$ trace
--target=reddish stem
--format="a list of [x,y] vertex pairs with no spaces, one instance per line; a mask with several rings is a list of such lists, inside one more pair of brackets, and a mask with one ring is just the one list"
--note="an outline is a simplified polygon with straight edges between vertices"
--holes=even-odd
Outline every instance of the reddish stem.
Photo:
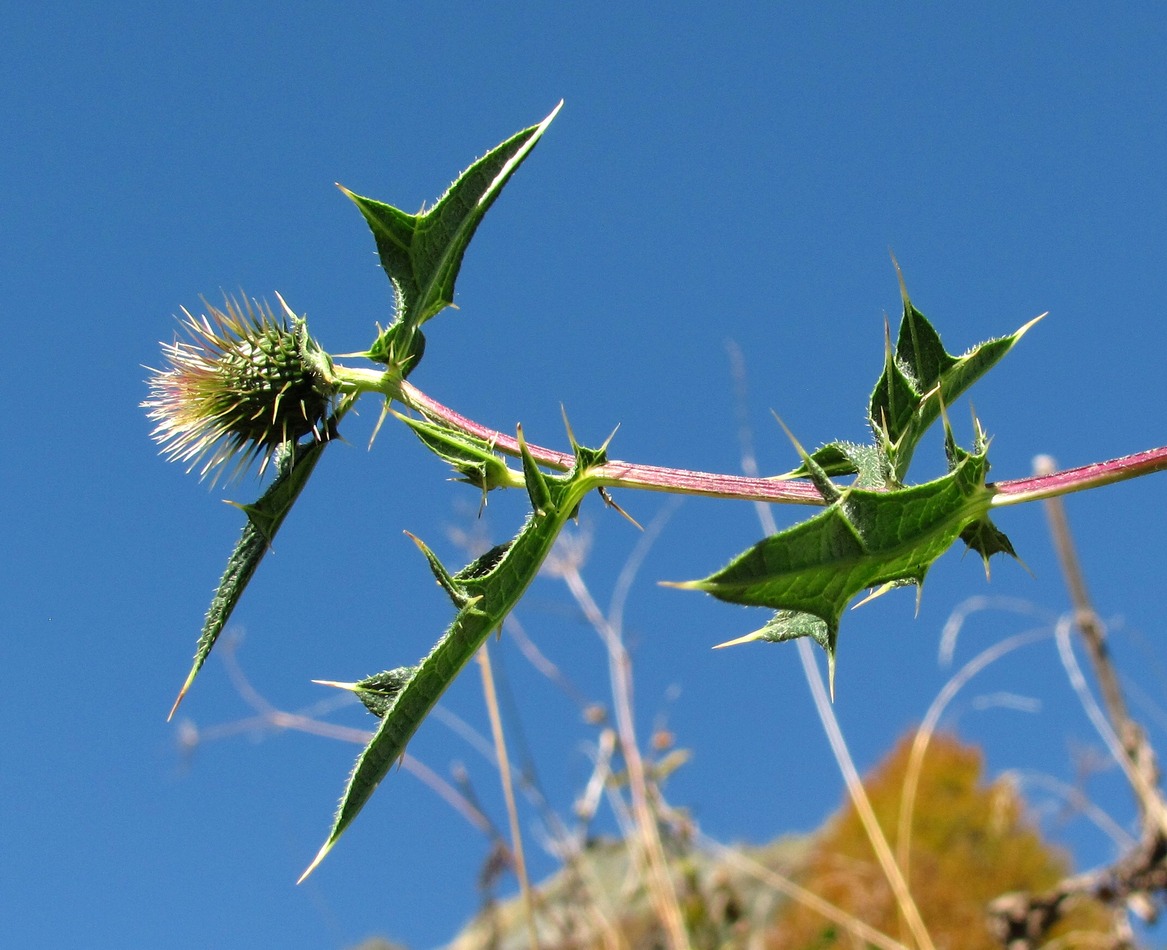
[[[710,497],[792,504],[825,505],[823,497],[808,479],[757,478],[692,471],[611,460],[602,467],[599,474],[610,484],[628,488],[692,494]],[[1167,469],[1167,446],[1118,458],[1043,475],[991,483],[989,487],[995,490],[994,506],[1002,506],[1053,497],[1149,474]],[[402,401],[431,419],[490,443],[506,454],[517,457],[521,453],[516,438],[477,423],[438,402],[405,380],[399,385]],[[574,455],[527,443],[527,448],[536,462],[566,472],[574,462]]]
[[997,492],[994,505],[1014,504],[1059,496],[1149,474],[1167,469],[1167,447],[1160,447],[1114,459],[1041,475],[992,483]]

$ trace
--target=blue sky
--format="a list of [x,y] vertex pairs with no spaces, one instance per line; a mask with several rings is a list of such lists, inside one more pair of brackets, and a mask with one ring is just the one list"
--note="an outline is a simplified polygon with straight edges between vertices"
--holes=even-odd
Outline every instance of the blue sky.
[[[0,934],[5,945],[340,948],[379,933],[421,948],[442,944],[472,912],[488,842],[411,775],[395,773],[312,880],[292,885],[323,839],[357,747],[309,735],[214,731],[251,714],[219,658],[210,661],[179,716],[203,737],[191,756],[180,752],[181,725],[164,722],[240,519],[220,498],[251,500],[253,483],[212,491],[157,457],[139,402],[179,308],[232,291],[287,298],[330,352],[361,350],[389,317],[390,293],[364,222],[332,182],[412,211],[433,200],[469,161],[566,100],[563,111],[477,232],[458,284],[458,307],[427,327],[429,350],[413,382],[464,414],[562,447],[561,404],[582,441],[599,442],[619,423],[613,454],[641,462],[734,472],[740,456],[727,340],[747,354],[750,420],[766,472],[790,469],[794,454],[769,413],[775,409],[804,443],[863,437],[863,407],[882,360],[882,319],[900,306],[889,249],[901,263],[912,298],[956,351],[1051,313],[972,394],[999,478],[1024,476],[1037,452],[1073,466],[1162,444],[1167,155],[1167,14],[1152,6],[978,4],[975,8],[778,5],[203,4],[168,6],[111,2],[9,8],[0,40],[5,144],[1,150],[3,386],[14,415],[0,463],[9,558],[0,623]],[[330,452],[233,619],[238,661],[257,691],[280,709],[301,710],[327,697],[311,678],[350,679],[421,657],[450,616],[404,528],[455,560],[449,528],[472,528],[475,500],[398,428],[365,449],[377,412],[370,402]],[[759,616],[653,583],[704,575],[761,536],[751,506],[688,499],[674,512],[627,605],[641,732],[664,720],[694,758],[668,785],[669,796],[722,841],[756,841],[819,824],[843,795],[791,647],[708,648],[752,628]],[[917,618],[905,591],[849,615],[841,635],[836,709],[860,767],[870,766],[923,712],[948,675],[935,661],[943,621],[967,595],[1025,598],[1045,617],[1067,605],[1039,509],[1024,507],[998,518],[1033,574],[1001,561],[987,586],[977,560],[951,554],[933,571]],[[1068,501],[1098,609],[1115,622],[1114,653],[1162,742],[1161,481],[1154,477]],[[1000,663],[961,698],[948,724],[984,747],[991,771],[1031,768],[1072,781],[1097,745],[1047,642]],[[592,730],[505,638],[496,654],[549,800],[565,816],[587,776]],[[518,614],[531,636],[589,698],[606,699],[605,657],[558,583],[538,581]],[[486,810],[505,825],[492,767],[442,723],[429,722],[410,751],[444,776],[463,762]],[[603,604],[638,535],[594,506],[583,513],[594,539],[584,575]],[[1113,857],[1108,841],[1078,821],[1050,826],[1085,868]],[[957,660],[1035,621],[996,612],[971,623]],[[451,690],[445,707],[487,732],[474,669]],[[1121,823],[1131,821],[1131,799],[1111,768],[1086,787]],[[521,499],[492,499],[484,529],[501,540],[521,519]],[[624,493],[617,499],[644,523],[666,500]],[[938,444],[920,450],[920,478],[942,469]],[[536,875],[552,869],[526,813]],[[346,708],[329,721],[365,728],[368,717]],[[1022,696],[1030,713],[977,701]],[[967,439],[967,408],[952,413]]]

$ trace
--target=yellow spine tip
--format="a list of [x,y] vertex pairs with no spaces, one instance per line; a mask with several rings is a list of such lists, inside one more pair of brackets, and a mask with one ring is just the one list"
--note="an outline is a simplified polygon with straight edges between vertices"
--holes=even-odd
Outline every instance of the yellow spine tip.
[[296,882],[297,885],[303,883],[322,861],[329,852],[334,842],[329,839],[322,847],[310,864],[301,875]]
[[755,631],[737,638],[714,645],[713,649],[719,649],[739,645],[757,640],[761,638],[761,631]]

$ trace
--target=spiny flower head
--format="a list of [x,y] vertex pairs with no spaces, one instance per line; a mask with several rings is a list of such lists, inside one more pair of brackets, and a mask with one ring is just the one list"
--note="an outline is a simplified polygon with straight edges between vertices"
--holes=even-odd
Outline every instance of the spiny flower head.
[[283,312],[278,318],[266,303],[226,297],[223,311],[205,302],[207,314],[196,317],[184,308],[178,322],[188,338],[161,345],[169,368],[149,370],[150,398],[141,404],[156,423],[152,435],[168,459],[188,463],[188,471],[199,467],[200,479],[211,473],[213,484],[233,462],[232,479],[259,458],[261,474],[279,446],[311,433],[316,441],[325,441],[331,434],[325,421],[330,414],[338,388],[330,358],[309,335],[305,324],[277,294]]

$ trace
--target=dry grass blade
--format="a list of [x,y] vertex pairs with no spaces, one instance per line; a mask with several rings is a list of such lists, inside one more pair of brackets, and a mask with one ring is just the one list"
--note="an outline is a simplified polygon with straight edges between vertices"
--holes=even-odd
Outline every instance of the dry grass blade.
[[538,950],[539,944],[535,922],[535,909],[532,891],[528,877],[522,839],[506,745],[489,654],[489,643],[484,643],[475,656],[480,668],[484,697],[488,712],[508,817],[516,874],[526,910],[527,928],[531,950]]

